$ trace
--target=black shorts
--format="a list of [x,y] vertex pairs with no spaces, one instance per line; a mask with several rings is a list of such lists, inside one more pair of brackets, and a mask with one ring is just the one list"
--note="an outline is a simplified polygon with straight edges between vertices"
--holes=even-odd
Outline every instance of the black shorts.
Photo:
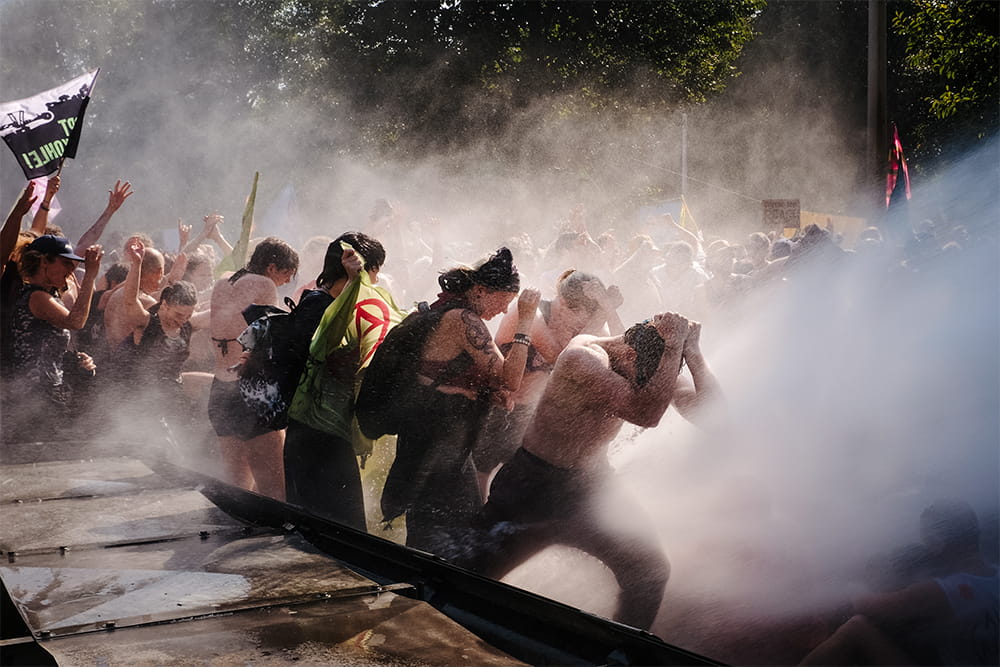
[[240,390],[238,381],[224,382],[214,378],[210,391],[208,406],[208,417],[218,437],[234,437],[240,440],[249,440],[274,430],[259,424],[257,416],[244,401]]

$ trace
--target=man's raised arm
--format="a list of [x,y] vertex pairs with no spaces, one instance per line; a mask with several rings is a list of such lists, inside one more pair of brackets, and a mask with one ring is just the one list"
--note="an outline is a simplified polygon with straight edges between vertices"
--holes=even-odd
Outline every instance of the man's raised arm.
[[80,237],[75,249],[78,254],[84,249],[96,243],[103,234],[104,230],[114,214],[123,204],[126,199],[133,194],[130,183],[127,181],[123,184],[119,179],[109,193],[108,205],[93,225]]
[[588,382],[588,391],[599,392],[604,402],[604,409],[611,415],[642,427],[652,427],[657,425],[669,406],[674,394],[681,363],[684,343],[688,330],[688,320],[674,313],[656,315],[649,324],[632,326],[623,336],[624,344],[628,349],[621,354],[628,354],[632,368],[631,377],[625,377],[606,364],[602,364],[603,368],[600,379],[595,374]]
[[5,269],[8,260],[16,246],[17,241],[23,216],[27,214],[35,200],[33,193],[34,185],[30,180],[8,215],[0,232],[0,263]]
[[693,385],[685,378],[681,378],[673,397],[673,404],[684,418],[700,426],[705,426],[705,406],[722,401],[721,391],[715,377],[709,368],[700,350],[700,339],[701,323],[692,322],[683,349],[683,356],[693,380]]

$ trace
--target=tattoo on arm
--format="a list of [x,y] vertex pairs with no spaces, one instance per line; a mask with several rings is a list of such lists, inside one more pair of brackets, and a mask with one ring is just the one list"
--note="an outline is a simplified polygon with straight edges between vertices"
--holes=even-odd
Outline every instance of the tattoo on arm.
[[466,339],[475,350],[486,350],[492,341],[491,335],[484,323],[479,317],[469,310],[463,310],[461,316],[466,328]]

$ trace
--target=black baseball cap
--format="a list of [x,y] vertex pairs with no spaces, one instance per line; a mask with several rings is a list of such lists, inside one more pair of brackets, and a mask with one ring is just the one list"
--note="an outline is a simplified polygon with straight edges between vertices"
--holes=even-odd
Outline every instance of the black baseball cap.
[[74,253],[74,249],[70,242],[67,238],[53,235],[43,235],[32,241],[27,247],[28,250],[33,250],[46,255],[55,255],[77,261],[84,261],[84,258]]

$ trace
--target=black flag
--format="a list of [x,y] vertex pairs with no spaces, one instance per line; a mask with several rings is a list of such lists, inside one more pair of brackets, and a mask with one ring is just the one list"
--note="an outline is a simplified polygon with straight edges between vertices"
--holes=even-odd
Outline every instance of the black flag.
[[21,100],[0,104],[0,134],[14,154],[27,179],[46,176],[58,170],[62,157],[75,157],[86,109],[99,69],[80,76],[58,87]]

